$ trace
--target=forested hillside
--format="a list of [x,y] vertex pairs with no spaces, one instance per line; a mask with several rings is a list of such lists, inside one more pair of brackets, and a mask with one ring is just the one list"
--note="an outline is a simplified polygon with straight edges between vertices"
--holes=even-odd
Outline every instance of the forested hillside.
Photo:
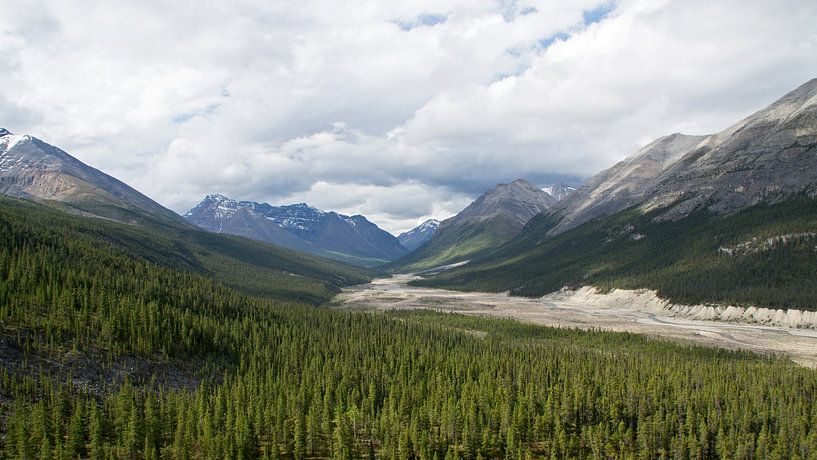
[[[68,216],[31,204],[7,200],[0,209],[2,248],[0,255],[0,314],[2,357],[0,376],[0,458],[299,458],[314,457],[443,458],[628,457],[813,458],[817,453],[817,373],[777,359],[670,344],[634,335],[550,329],[511,322],[423,312],[378,314],[340,312],[293,300],[298,292],[304,300],[326,299],[327,285],[309,277],[272,278],[237,269],[234,277],[202,271],[195,251],[147,239],[133,239],[121,224]],[[141,363],[139,374],[123,368],[122,363]],[[249,279],[242,291],[226,285]]]
[[[161,267],[207,276],[248,293],[277,298],[285,298],[313,303],[321,303],[331,298],[340,286],[363,282],[374,274],[370,271],[239,237],[213,234],[182,223],[145,219],[146,224],[124,224],[105,219],[80,217],[30,202],[0,196],[0,222],[5,251],[23,242],[29,247],[53,247],[57,243],[72,250],[55,256],[64,264],[83,269],[95,266],[94,257],[106,257],[111,254],[149,262]],[[99,255],[94,251],[102,251],[104,255]]]
[[469,290],[506,291],[516,295],[539,296],[562,288],[589,285],[604,289],[618,288],[629,289],[648,288],[657,290],[660,296],[679,303],[717,303],[766,307],[817,310],[817,199],[799,197],[775,204],[760,204],[731,215],[716,215],[702,209],[682,219],[671,221],[655,219],[657,212],[643,214],[636,208],[593,221],[553,237],[546,237],[547,232],[558,222],[558,216],[543,214],[533,219],[516,239],[463,267],[414,283],[421,285]]

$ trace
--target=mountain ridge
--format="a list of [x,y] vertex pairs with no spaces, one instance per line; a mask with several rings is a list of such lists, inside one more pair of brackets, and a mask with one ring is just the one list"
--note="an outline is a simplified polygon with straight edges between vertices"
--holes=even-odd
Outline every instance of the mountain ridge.
[[565,288],[574,289],[591,286],[603,292],[613,289],[648,289],[657,291],[660,297],[673,303],[817,310],[817,290],[813,289],[817,252],[814,242],[817,225],[817,78],[717,134],[694,137],[677,133],[656,139],[616,165],[596,175],[551,210],[532,219],[517,237],[461,266],[414,283],[419,285],[466,290],[508,291],[512,294],[538,297]]
[[279,206],[251,201],[238,201],[219,194],[212,194],[205,197],[199,204],[183,216],[191,224],[210,231],[233,234],[360,265],[372,266],[384,263],[403,255],[407,251],[394,236],[376,226],[361,215],[348,216],[331,211],[323,211],[303,203]]
[[390,269],[403,270],[425,269],[440,265],[467,260],[470,257],[500,245],[516,235],[531,218],[543,211],[550,209],[556,201],[552,196],[527,180],[518,179],[508,184],[498,184],[481,195],[458,214],[442,221],[433,236],[425,243],[409,254],[386,266]]
[[812,79],[760,110],[715,134],[692,136],[677,133],[657,139],[616,165],[595,175],[556,207],[561,222],[550,231],[557,234],[598,217],[610,215],[636,204],[644,211],[664,209],[656,218],[674,219],[682,217],[701,207],[720,213],[730,213],[754,205],[763,200],[778,200],[814,188],[817,176],[817,79]]
[[59,202],[75,211],[126,222],[134,222],[144,218],[143,213],[160,220],[183,224],[183,219],[171,210],[165,208],[140,192],[121,181],[80,161],[66,152],[33,136],[13,134],[5,128],[0,133],[0,194],[32,200]]

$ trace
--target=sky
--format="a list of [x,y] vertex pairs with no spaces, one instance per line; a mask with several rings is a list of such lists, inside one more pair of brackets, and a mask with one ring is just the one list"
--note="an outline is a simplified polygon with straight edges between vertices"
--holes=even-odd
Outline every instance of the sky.
[[625,0],[615,1],[435,0],[382,1],[288,0],[73,1],[0,0],[0,127],[39,138],[124,181],[173,210],[184,213],[210,193],[280,205],[304,201],[321,209],[364,215],[391,233],[402,232],[429,218],[452,216],[491,186],[523,177],[543,186],[559,181],[574,185],[632,154],[642,145],[669,133],[704,134],[720,131],[817,75],[817,2],[810,0]]

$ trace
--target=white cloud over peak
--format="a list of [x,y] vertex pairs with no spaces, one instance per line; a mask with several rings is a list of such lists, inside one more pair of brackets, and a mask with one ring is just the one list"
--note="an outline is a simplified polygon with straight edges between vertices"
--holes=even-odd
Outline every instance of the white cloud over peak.
[[99,1],[82,2],[0,0],[0,126],[39,137],[127,182],[176,211],[184,212],[209,192],[276,204],[304,201],[321,208],[365,215],[392,232],[404,230],[432,216],[443,218],[458,211],[485,188],[523,176],[540,183],[586,177],[618,161],[655,137],[673,132],[702,133],[718,131],[817,75],[817,4],[810,0],[760,1],[521,1],[392,2],[262,1],[217,2]]

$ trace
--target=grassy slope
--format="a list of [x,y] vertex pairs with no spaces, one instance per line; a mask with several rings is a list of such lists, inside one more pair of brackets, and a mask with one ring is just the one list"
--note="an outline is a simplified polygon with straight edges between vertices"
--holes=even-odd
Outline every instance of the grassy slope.
[[[603,219],[599,219],[552,238],[543,236],[555,224],[552,217],[541,215],[531,221],[516,239],[464,267],[416,283],[423,285],[471,290],[508,291],[515,295],[537,296],[568,286],[593,285],[602,288],[649,288],[658,290],[659,295],[681,303],[708,302],[817,310],[817,242],[813,239],[778,245],[770,249],[738,256],[719,254],[719,247],[732,247],[755,238],[762,239],[772,236],[817,231],[817,200],[799,198],[775,205],[759,205],[730,216],[718,216],[702,211],[675,222],[653,223],[653,215],[630,210]],[[634,235],[643,235],[642,239],[634,239]]]

